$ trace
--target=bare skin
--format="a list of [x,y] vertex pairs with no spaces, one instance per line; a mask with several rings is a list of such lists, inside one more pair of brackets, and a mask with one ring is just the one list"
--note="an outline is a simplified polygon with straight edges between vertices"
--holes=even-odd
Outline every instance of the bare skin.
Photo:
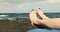
[[[31,23],[33,25],[33,23],[38,24],[42,23],[48,26],[48,27],[50,27],[50,28],[54,28],[54,29],[60,29],[60,18],[53,18],[53,19],[51,19],[46,16],[44,14],[41,13],[41,15],[40,15],[43,19],[42,20],[37,18],[35,11],[31,11],[29,17],[30,17]],[[40,13],[39,13],[40,11],[38,10],[39,11],[38,14],[40,14]],[[43,15],[44,15],[44,16]],[[43,16],[43,17],[42,16]],[[43,17],[44,17],[44,18]]]
[[45,15],[44,14],[41,8],[39,8],[38,11],[39,16],[44,20],[49,19],[51,19]]
[[[39,24],[40,22],[38,20],[37,16],[34,10],[32,9],[29,16],[31,21],[32,26],[34,24],[32,23]],[[40,19],[39,18],[39,20],[40,20]]]

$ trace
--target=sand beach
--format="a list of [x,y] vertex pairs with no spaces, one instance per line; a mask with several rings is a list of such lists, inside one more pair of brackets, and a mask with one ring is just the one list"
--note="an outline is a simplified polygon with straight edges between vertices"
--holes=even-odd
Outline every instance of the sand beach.
[[33,29],[35,27],[32,27],[32,24],[31,26],[29,18],[0,18],[0,32],[25,32],[30,29]]

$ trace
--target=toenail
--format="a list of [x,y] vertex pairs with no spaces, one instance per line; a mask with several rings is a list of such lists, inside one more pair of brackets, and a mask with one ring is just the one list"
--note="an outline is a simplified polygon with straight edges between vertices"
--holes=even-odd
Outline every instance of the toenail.
[[40,7],[39,9],[41,9]]

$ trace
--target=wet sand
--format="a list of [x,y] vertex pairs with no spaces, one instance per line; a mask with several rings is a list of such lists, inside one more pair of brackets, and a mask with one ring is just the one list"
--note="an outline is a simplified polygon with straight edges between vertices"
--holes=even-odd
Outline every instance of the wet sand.
[[25,32],[30,29],[31,29],[35,28],[31,26],[33,25],[30,24],[30,22],[29,18],[16,18],[15,20],[3,19],[1,20],[0,18],[0,32]]

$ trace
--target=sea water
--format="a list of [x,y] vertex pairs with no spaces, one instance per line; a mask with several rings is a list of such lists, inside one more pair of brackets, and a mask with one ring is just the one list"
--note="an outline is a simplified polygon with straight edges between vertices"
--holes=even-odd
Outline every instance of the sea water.
[[[29,13],[0,13],[0,18],[29,18]],[[60,18],[60,13],[45,13],[45,15],[51,18],[56,18],[54,17]]]

